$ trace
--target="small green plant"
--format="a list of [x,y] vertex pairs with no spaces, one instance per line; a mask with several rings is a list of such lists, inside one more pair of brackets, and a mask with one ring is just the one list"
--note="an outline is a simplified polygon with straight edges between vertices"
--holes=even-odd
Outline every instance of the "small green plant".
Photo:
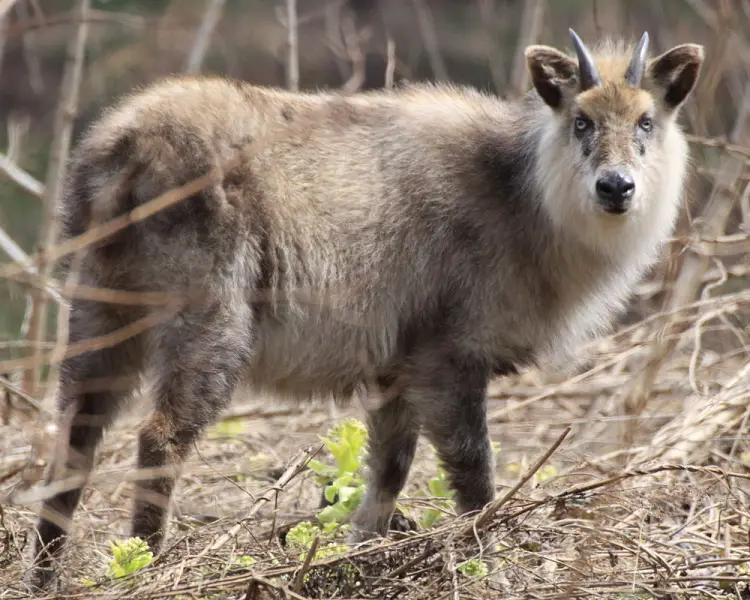
[[116,541],[110,543],[112,554],[107,567],[107,575],[114,579],[125,577],[140,570],[149,565],[153,562],[153,555],[146,542],[139,538],[135,537],[122,542]]
[[257,562],[255,558],[249,555],[241,555],[232,557],[231,563],[233,566],[246,568],[251,566]]
[[478,558],[473,558],[457,565],[457,570],[466,577],[486,577],[488,574],[488,568],[486,564]]
[[542,466],[535,474],[535,478],[537,483],[543,483],[557,476],[558,474],[558,469],[554,465],[548,464]]
[[430,494],[434,499],[433,504],[437,508],[429,508],[424,511],[420,520],[420,525],[422,529],[429,529],[438,521],[445,516],[446,512],[450,511],[453,505],[453,491],[449,488],[447,474],[442,465],[438,465],[437,474],[428,481],[428,487]]
[[211,439],[227,439],[231,440],[244,433],[247,428],[247,424],[244,419],[235,418],[231,419],[225,419],[218,422],[209,429],[208,436]]
[[334,555],[345,553],[349,549],[347,545],[336,542],[336,533],[341,533],[344,528],[340,528],[334,523],[320,525],[307,521],[298,523],[287,532],[286,539],[287,544],[293,548],[302,551],[299,556],[299,560],[305,559],[316,538],[320,538],[321,542],[315,554],[315,558],[323,558]]
[[[450,488],[447,474],[442,464],[439,461],[436,475],[429,480],[427,486],[429,491],[429,495],[434,499],[432,503],[434,507],[426,509],[422,514],[420,520],[420,525],[422,529],[429,529],[437,522],[453,509],[454,505],[453,497],[454,493]],[[500,452],[500,443],[492,441],[491,445],[493,454],[496,455]],[[434,455],[436,449],[432,448]]]
[[341,523],[354,512],[361,502],[365,489],[365,481],[362,470],[367,439],[367,430],[364,424],[355,419],[346,419],[330,430],[327,436],[321,438],[336,463],[335,467],[312,459],[307,465],[317,475],[318,482],[325,486],[324,495],[329,504],[316,516],[321,523]]
[[286,535],[286,543],[291,546],[301,549],[309,549],[315,538],[321,534],[321,528],[318,526],[308,521],[304,521],[299,523],[290,529]]

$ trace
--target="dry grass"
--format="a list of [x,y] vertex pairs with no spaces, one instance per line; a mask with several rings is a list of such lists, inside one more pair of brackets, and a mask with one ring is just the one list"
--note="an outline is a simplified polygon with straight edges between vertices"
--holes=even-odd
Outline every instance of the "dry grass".
[[[494,543],[485,535],[466,538],[467,519],[449,518],[431,530],[397,535],[382,543],[324,559],[313,558],[302,574],[299,553],[282,545],[279,533],[287,524],[315,517],[321,492],[306,470],[295,469],[285,486],[274,483],[304,447],[319,450],[318,436],[336,421],[323,407],[270,409],[241,402],[231,412],[243,419],[243,431],[232,436],[208,435],[198,444],[178,486],[175,509],[165,554],[133,579],[92,589],[80,580],[102,577],[109,541],[127,533],[137,425],[144,414],[144,400],[137,402],[106,438],[99,455],[98,467],[76,518],[72,550],[64,560],[65,598],[586,598],[745,598],[750,592],[750,540],[746,490],[750,489],[750,452],[745,435],[750,387],[744,349],[737,347],[720,352],[706,350],[696,369],[691,347],[681,345],[661,371],[651,401],[638,419],[623,413],[622,400],[648,346],[646,332],[658,332],[658,322],[650,318],[596,345],[592,367],[583,375],[562,380],[535,371],[494,383],[491,390],[491,435],[502,447],[497,461],[498,499],[512,488],[568,426],[572,431],[539,471],[502,506],[490,523]],[[25,489],[20,470],[33,443],[34,421],[22,410],[12,410],[9,424],[0,429],[3,505],[0,526],[0,598],[25,598],[20,583],[35,509],[34,488]],[[436,472],[432,450],[422,443],[403,502],[408,514],[418,515],[428,502],[414,493]],[[456,564],[480,554],[491,567],[490,575],[474,580],[456,571]],[[724,307],[746,308],[750,295],[742,293],[716,299],[708,310]],[[361,415],[357,406],[343,408],[337,418]],[[256,560],[250,567],[241,565],[243,555]],[[629,435],[635,441],[627,448],[621,440]],[[720,346],[721,331],[714,333],[714,346]],[[688,327],[684,343],[695,338]]]

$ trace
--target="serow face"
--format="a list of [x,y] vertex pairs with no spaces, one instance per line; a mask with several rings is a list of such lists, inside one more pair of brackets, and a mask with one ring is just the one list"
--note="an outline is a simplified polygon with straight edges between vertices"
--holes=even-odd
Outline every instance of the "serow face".
[[637,46],[630,50],[607,43],[595,54],[591,53],[576,34],[569,30],[576,53],[575,58],[550,47],[537,45],[526,48],[526,58],[533,85],[540,97],[552,110],[560,129],[560,160],[579,175],[580,193],[605,213],[611,215],[624,215],[639,209],[650,195],[647,175],[665,152],[664,139],[676,113],[694,87],[704,58],[703,47],[695,44],[682,44],[652,59],[648,58],[648,33],[644,34]]
[[570,120],[571,144],[578,159],[570,161],[580,164],[582,174],[587,180],[588,193],[601,210],[611,215],[623,215],[633,208],[644,184],[639,185],[638,173],[642,170],[649,158],[658,128],[653,117],[653,103],[649,94],[641,90],[619,89],[609,84],[584,92],[575,100]]

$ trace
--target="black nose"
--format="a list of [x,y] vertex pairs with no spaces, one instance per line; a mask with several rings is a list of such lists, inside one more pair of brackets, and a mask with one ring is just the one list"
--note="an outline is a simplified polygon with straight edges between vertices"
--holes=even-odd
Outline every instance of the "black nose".
[[635,184],[634,180],[631,176],[617,172],[610,171],[603,174],[596,182],[596,190],[603,208],[608,212],[617,213],[623,213],[629,208],[629,201],[632,197],[635,191]]

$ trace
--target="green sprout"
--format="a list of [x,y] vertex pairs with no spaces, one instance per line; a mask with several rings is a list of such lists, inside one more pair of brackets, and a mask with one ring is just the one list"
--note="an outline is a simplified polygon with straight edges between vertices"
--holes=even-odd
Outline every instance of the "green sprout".
[[486,564],[478,558],[472,558],[458,565],[457,570],[466,577],[486,577],[488,574],[488,568]]
[[367,439],[367,430],[364,424],[355,419],[348,419],[343,421],[329,431],[328,436],[321,438],[329,452],[336,462],[336,466],[329,465],[313,459],[308,464],[309,468],[317,474],[319,483],[326,486],[324,492],[326,500],[330,503],[316,516],[321,523],[341,523],[354,512],[361,502],[365,489],[365,481],[362,470]]
[[136,536],[123,542],[116,541],[110,543],[112,554],[107,567],[107,573],[109,577],[116,579],[128,576],[140,570],[149,565],[153,562],[153,555],[146,542]]

